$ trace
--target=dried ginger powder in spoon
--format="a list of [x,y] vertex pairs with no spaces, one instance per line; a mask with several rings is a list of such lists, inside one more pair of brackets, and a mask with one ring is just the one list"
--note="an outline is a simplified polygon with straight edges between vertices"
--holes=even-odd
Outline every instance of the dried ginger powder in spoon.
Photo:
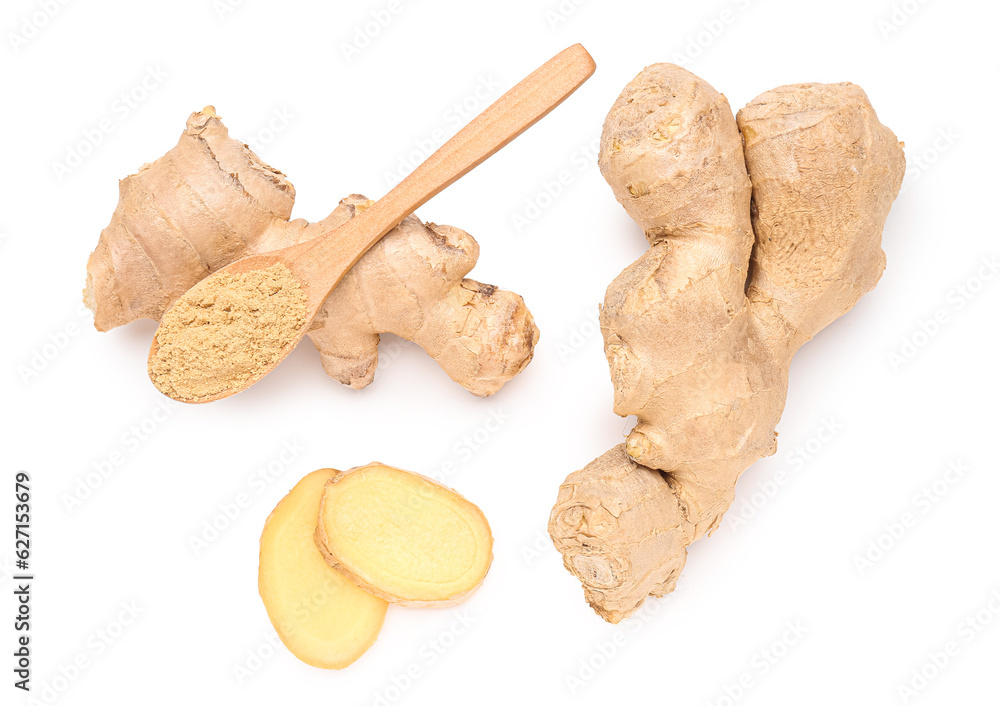
[[226,272],[206,279],[191,289],[164,315],[157,333],[158,352],[149,360],[149,376],[159,390],[170,397],[195,402],[243,385],[271,367],[287,345],[294,340],[306,317],[306,297],[298,281],[284,265],[276,264],[264,269],[235,274]]

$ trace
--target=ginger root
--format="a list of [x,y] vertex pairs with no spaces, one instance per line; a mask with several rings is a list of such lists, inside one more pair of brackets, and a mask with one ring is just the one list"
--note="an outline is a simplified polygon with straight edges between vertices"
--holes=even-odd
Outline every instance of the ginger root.
[[[289,220],[296,192],[284,175],[261,161],[247,146],[231,138],[211,106],[192,114],[178,143],[165,155],[120,182],[120,201],[88,262],[84,301],[95,313],[95,327],[102,332],[143,317],[159,321],[165,311],[191,287],[212,272],[240,258],[302,242],[341,225],[371,202],[359,194],[347,197],[322,221]],[[539,333],[521,296],[465,278],[478,259],[478,244],[469,234],[457,228],[422,222],[411,215],[380,241],[353,267],[324,303],[309,332],[327,374],[342,383],[358,389],[372,382],[377,364],[379,333],[394,333],[423,347],[451,378],[477,396],[489,396],[528,365]]]
[[266,521],[260,540],[259,591],[271,622],[281,640],[296,657],[313,666],[328,669],[342,669],[355,661],[374,643],[382,627],[388,603],[364,590],[326,563],[313,541],[321,500],[327,481],[341,473],[332,469],[322,469],[305,476],[278,504]]
[[607,116],[601,141],[599,168],[620,202],[645,233],[651,248],[609,285],[600,318],[614,390],[614,412],[639,419],[625,442],[571,475],[561,486],[548,528],[568,570],[582,582],[588,603],[607,621],[618,622],[636,610],[648,595],[661,596],[673,590],[685,562],[687,545],[715,529],[734,498],[736,481],[748,466],[777,449],[775,427],[784,408],[790,360],[800,346],[849,309],[878,282],[885,265],[880,233],[904,175],[904,153],[892,132],[880,123],[865,93],[854,84],[803,84],[780,87],[756,97],[734,118],[727,100],[707,83],[680,67],[661,63],[644,69],[623,91]]
[[482,583],[492,561],[492,535],[485,517],[479,508],[455,492],[423,476],[373,462],[332,478],[324,490],[314,541],[329,564],[371,593],[389,602],[410,606],[438,606],[454,604],[464,599]]

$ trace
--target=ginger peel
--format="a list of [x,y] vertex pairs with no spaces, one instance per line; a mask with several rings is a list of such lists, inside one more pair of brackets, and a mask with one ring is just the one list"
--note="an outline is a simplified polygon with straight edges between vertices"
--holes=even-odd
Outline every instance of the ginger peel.
[[[191,115],[176,147],[119,183],[120,201],[88,262],[84,301],[94,312],[96,329],[105,331],[143,317],[159,321],[166,310],[201,279],[237,259],[302,242],[341,225],[371,201],[360,195],[348,196],[322,221],[290,220],[296,191],[285,175],[261,161],[247,146],[232,138],[211,106]],[[319,352],[325,372],[343,384],[362,389],[373,381],[378,359],[379,333],[393,333],[418,344],[430,354],[450,377],[477,396],[490,396],[529,364],[539,333],[521,296],[466,278],[479,256],[478,243],[459,228],[424,223],[412,215],[381,240],[348,273],[324,303],[308,334]]]
[[598,165],[618,200],[644,231],[651,248],[609,285],[600,319],[614,390],[614,412],[639,420],[625,442],[565,479],[551,514],[548,530],[568,569],[582,582],[588,603],[606,620],[617,623],[635,611],[648,595],[661,596],[672,591],[684,565],[687,545],[715,529],[734,498],[736,481],[747,466],[776,451],[776,427],[784,407],[790,361],[800,346],[849,309],[878,282],[885,265],[880,234],[906,168],[902,150],[893,133],[879,122],[864,91],[852,84],[804,84],[780,87],[755,98],[734,118],[727,100],[706,82],[678,66],[658,63],[643,70],[623,91],[605,119]]

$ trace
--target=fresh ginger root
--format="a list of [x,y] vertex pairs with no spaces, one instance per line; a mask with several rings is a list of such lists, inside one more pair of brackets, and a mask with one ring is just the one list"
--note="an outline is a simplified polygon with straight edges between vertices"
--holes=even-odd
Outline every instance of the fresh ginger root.
[[625,442],[565,479],[548,526],[568,570],[582,582],[588,602],[603,619],[616,623],[634,612],[648,595],[661,596],[672,591],[686,560],[686,546],[715,529],[733,500],[737,480],[746,467],[777,450],[775,428],[784,407],[790,360],[799,347],[848,310],[878,282],[885,265],[880,233],[904,175],[904,153],[892,132],[880,123],[864,92],[852,83],[784,85],[757,97],[734,118],[726,98],[704,81],[676,65],[660,64],[647,67],[622,92],[605,121],[599,160],[601,171],[621,204],[647,235],[651,248],[609,286],[600,319],[614,388],[614,412],[639,419]]
[[281,640],[296,657],[313,666],[328,669],[342,669],[355,661],[374,643],[382,627],[388,603],[364,590],[326,563],[313,541],[322,495],[328,480],[339,475],[339,470],[323,469],[306,475],[278,504],[267,520],[260,540],[259,591],[272,624]]
[[[102,332],[143,317],[156,320],[193,285],[212,272],[242,257],[285,247],[318,236],[346,222],[371,202],[358,194],[345,198],[329,216],[317,223],[289,219],[296,193],[283,174],[262,162],[246,145],[232,139],[211,106],[192,114],[177,145],[164,156],[120,182],[120,201],[89,262],[84,301],[95,313],[95,327]],[[349,272],[327,299],[309,332],[329,376],[356,389],[370,384],[376,371],[379,333],[394,333],[423,347],[451,378],[479,397],[491,395],[529,363],[539,333],[521,296],[465,278],[478,259],[478,244],[468,233],[453,227],[424,223],[412,215],[377,243]]]
[[481,584],[491,564],[493,539],[487,520],[479,508],[454,491],[423,476],[373,462],[332,478],[324,491],[315,533],[315,542],[328,563],[367,591],[389,602],[410,606],[442,606],[461,602]]

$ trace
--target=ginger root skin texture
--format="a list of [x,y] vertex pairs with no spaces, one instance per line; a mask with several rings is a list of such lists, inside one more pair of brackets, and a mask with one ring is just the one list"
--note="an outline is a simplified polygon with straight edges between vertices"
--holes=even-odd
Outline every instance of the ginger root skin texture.
[[298,658],[309,665],[326,669],[341,669],[350,665],[374,644],[382,627],[388,603],[364,590],[326,563],[313,541],[322,495],[328,481],[341,473],[332,469],[322,469],[307,475],[280,501],[266,521],[260,540],[259,591],[271,622],[282,642]]
[[783,85],[756,97],[734,117],[726,98],[703,80],[676,65],[658,64],[646,68],[623,90],[604,122],[599,161],[601,171],[620,203],[643,230],[651,248],[609,285],[600,318],[614,390],[614,412],[638,419],[627,440],[564,480],[548,528],[567,569],[582,582],[587,601],[603,619],[616,623],[633,613],[648,595],[661,596],[673,590],[684,565],[688,545],[715,529],[734,498],[737,479],[747,467],[776,450],[776,428],[785,404],[790,360],[799,347],[848,310],[878,282],[885,264],[880,235],[906,168],[902,148],[893,133],[880,123],[865,93],[852,83]]
[[[347,196],[323,221],[290,220],[296,191],[285,175],[261,161],[247,146],[232,138],[211,106],[191,115],[176,147],[119,183],[120,201],[88,262],[84,302],[94,311],[96,328],[103,332],[143,317],[159,321],[168,308],[203,278],[237,259],[299,243],[335,229],[372,202],[360,195]],[[372,383],[378,359],[379,333],[392,333],[420,345],[450,377],[478,397],[491,395],[529,364],[539,333],[521,296],[466,278],[479,257],[478,243],[467,233],[457,228],[422,222],[413,214],[383,238],[350,270],[325,301],[308,334],[321,356],[323,368],[334,379],[356,389]]]
[[329,564],[369,592],[391,603],[422,607],[451,605],[464,600],[481,584],[491,564],[493,539],[487,520],[479,508],[452,490],[423,476],[374,462],[331,478],[324,491],[315,533],[316,545]]

